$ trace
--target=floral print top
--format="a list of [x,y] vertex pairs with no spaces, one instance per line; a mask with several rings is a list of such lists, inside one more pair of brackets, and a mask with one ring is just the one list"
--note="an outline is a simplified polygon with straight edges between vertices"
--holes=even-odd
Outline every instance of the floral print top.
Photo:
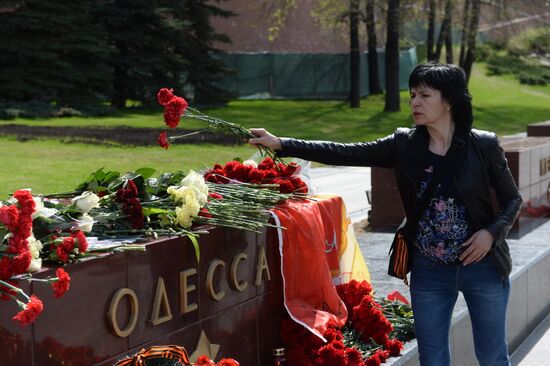
[[[443,176],[434,192],[426,210],[419,221],[416,236],[415,245],[421,253],[436,262],[450,264],[459,262],[459,257],[465,248],[460,247],[473,233],[473,227],[465,206],[454,186],[453,176]],[[428,151],[423,177],[417,197],[420,198],[426,189],[433,175],[434,166],[443,157]]]

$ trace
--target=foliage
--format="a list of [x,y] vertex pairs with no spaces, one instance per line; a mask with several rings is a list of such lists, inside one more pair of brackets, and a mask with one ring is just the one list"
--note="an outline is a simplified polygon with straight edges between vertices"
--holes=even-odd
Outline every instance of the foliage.
[[535,28],[519,34],[509,40],[506,48],[509,54],[513,56],[527,56],[531,54],[542,56],[550,54],[550,27]]
[[47,1],[29,0],[19,4],[13,3],[15,11],[0,13],[0,55],[0,100],[24,101],[39,100],[47,102],[57,101],[58,105],[76,105],[96,102],[103,99],[109,94],[111,77],[108,62],[110,51],[105,42],[106,34],[94,17],[94,6],[92,2],[81,0],[68,2],[57,0]]
[[[186,83],[194,87],[196,99],[216,101],[221,92],[211,87],[211,82],[220,78],[228,71],[215,57],[214,42],[229,42],[226,36],[215,33],[210,24],[210,17],[232,15],[212,4],[197,0],[182,1],[172,0],[104,0],[97,2],[78,0],[68,2],[57,0],[48,1],[30,0],[23,2],[8,1],[0,16],[0,55],[0,101],[25,102],[36,100],[62,107],[78,107],[82,105],[96,105],[109,100],[117,107],[124,107],[126,100],[131,99],[146,105],[154,100],[154,95],[160,87],[170,84],[181,90]],[[40,116],[45,113],[32,113]]]
[[[177,0],[173,0],[174,3],[181,4],[182,8],[180,15],[183,21],[188,22],[190,26],[183,39],[178,40],[179,51],[185,57],[186,63],[183,76],[186,83],[194,86],[194,101],[199,104],[218,104],[222,102],[227,102],[230,96],[224,91],[214,86],[213,82],[226,76],[231,71],[219,60],[215,56],[219,51],[214,47],[214,43],[229,43],[230,39],[226,35],[217,33],[210,24],[210,17],[217,17],[227,18],[235,15],[213,5],[213,1],[207,3],[202,0],[189,0],[182,2]],[[215,0],[216,3],[227,0]],[[163,86],[172,84],[165,83]]]
[[545,85],[550,82],[550,67],[539,64],[537,60],[532,60],[527,58],[510,55],[504,55],[492,52],[487,52],[487,67],[489,75],[496,75],[513,74],[522,84],[537,85]]
[[6,120],[20,118],[52,118],[60,117],[64,118],[68,117],[91,116],[104,116],[112,114],[114,112],[113,108],[103,105],[80,105],[72,107],[58,105],[58,104],[37,100],[31,100],[27,102],[0,102],[0,120],[5,119]]

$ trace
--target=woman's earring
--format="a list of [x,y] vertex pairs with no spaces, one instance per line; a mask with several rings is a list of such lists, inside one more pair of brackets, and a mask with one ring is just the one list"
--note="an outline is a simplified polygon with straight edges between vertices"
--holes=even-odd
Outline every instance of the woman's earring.
[[450,110],[450,106],[448,105],[446,109],[448,112]]

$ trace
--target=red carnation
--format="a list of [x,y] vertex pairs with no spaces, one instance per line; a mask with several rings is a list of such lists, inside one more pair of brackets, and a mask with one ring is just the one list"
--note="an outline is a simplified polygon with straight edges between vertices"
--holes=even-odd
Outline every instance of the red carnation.
[[401,351],[403,348],[403,344],[400,340],[396,339],[392,339],[394,340],[388,340],[386,343],[386,347],[389,353],[390,358],[391,357],[395,357],[400,355]]
[[63,269],[59,267],[56,271],[57,281],[53,282],[51,285],[54,291],[54,296],[55,298],[59,298],[61,297],[68,291],[70,282],[70,277],[67,272]]
[[23,310],[13,317],[13,320],[18,320],[21,326],[25,326],[35,321],[38,316],[40,315],[43,310],[43,304],[41,300],[34,295],[31,295],[30,299]]
[[188,106],[188,104],[185,99],[180,97],[174,96],[165,106],[164,114],[164,118],[165,122],[170,128],[174,128],[178,126],[180,121],[180,117],[184,114],[185,110]]
[[126,184],[126,189],[128,192],[127,194],[132,196],[130,197],[137,197],[138,193],[138,189],[136,185],[133,181],[134,180],[128,180]]
[[73,235],[69,237],[64,237],[62,242],[60,246],[61,247],[67,252],[69,252],[73,250],[75,246],[74,239]]
[[158,145],[167,150],[170,145],[168,141],[167,134],[167,133],[168,132],[164,131],[160,133],[157,139]]
[[60,262],[65,263],[67,262],[69,258],[68,254],[69,252],[65,250],[63,245],[59,245],[56,249],[56,253],[57,257]]
[[398,291],[396,290],[394,290],[387,296],[388,300],[393,301],[399,301],[405,304],[409,304],[408,300]]
[[80,254],[87,252],[88,246],[87,240],[85,235],[84,234],[81,230],[79,230],[75,233],[71,234],[71,236],[77,240],[77,244],[79,249]]
[[217,364],[217,366],[238,366],[241,364],[235,360],[231,358],[222,358]]
[[287,165],[282,167],[281,175],[285,177],[289,177],[296,173],[299,167],[296,162],[292,162]]
[[204,217],[207,218],[211,218],[213,217],[209,210],[203,207],[204,208],[201,208],[198,214],[198,216]]
[[0,207],[0,222],[6,226],[10,232],[14,232],[17,228],[18,223],[19,219],[19,209],[14,205],[6,206]]
[[14,275],[25,273],[28,269],[30,265],[32,258],[31,253],[27,250],[25,251],[20,253],[14,257],[12,257],[12,264],[11,262],[12,269],[11,269]]
[[34,211],[35,207],[35,203],[31,193],[27,190],[18,190],[14,192],[13,196],[18,202],[22,213],[26,214],[27,215],[31,215]]
[[291,193],[294,191],[294,187],[292,183],[289,180],[285,179],[277,178],[273,180],[273,183],[278,184],[280,193]]
[[216,366],[214,362],[210,360],[207,356],[203,355],[201,355],[197,360],[194,365],[195,366]]
[[355,348],[347,348],[346,350],[346,354],[348,361],[348,365],[353,366],[361,366],[363,365],[363,361],[361,353]]
[[159,103],[160,104],[164,106],[165,105],[174,97],[173,90],[174,89],[163,88],[161,89],[160,89],[157,95],[157,99]]
[[269,170],[274,168],[275,166],[273,159],[267,157],[259,164],[258,165],[258,169],[261,170]]
[[0,280],[6,281],[8,279],[12,277],[14,273],[13,272],[10,258],[7,256],[2,256],[0,260]]
[[223,199],[223,196],[215,192],[211,192],[208,194],[208,198],[209,197],[213,199],[217,199],[219,200]]

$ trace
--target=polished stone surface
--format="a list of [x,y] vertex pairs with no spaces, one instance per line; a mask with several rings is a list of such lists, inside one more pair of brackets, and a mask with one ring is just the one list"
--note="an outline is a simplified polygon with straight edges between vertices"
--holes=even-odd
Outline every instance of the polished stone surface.
[[[195,350],[202,330],[216,349],[213,358],[233,357],[245,365],[262,365],[268,362],[272,347],[280,345],[279,324],[284,313],[282,301],[282,284],[278,246],[274,229],[260,234],[212,227],[209,235],[200,236],[200,261],[197,260],[193,246],[188,238],[165,238],[145,244],[147,252],[124,252],[65,266],[71,277],[71,288],[61,299],[54,299],[50,285],[33,287],[34,293],[44,301],[45,309],[35,323],[25,328],[20,327],[10,318],[18,312],[13,302],[0,302],[0,365],[20,366],[65,365],[112,365],[116,360],[152,345],[178,344],[185,347],[191,355]],[[132,313],[130,297],[125,295],[112,313],[120,329],[125,329],[135,313],[136,327],[126,336],[120,336],[113,331],[108,313],[115,294],[121,289],[135,293],[137,306]],[[196,274],[188,276],[188,286],[195,286],[194,290],[188,292],[187,304],[197,303],[198,308],[182,314],[180,272],[196,270]],[[257,262],[264,257],[269,269],[269,278],[263,271],[260,284],[256,286]],[[55,274],[46,268],[34,276],[44,279]],[[32,290],[26,282],[21,285],[29,294]],[[160,306],[155,307],[155,299],[161,299]]]

